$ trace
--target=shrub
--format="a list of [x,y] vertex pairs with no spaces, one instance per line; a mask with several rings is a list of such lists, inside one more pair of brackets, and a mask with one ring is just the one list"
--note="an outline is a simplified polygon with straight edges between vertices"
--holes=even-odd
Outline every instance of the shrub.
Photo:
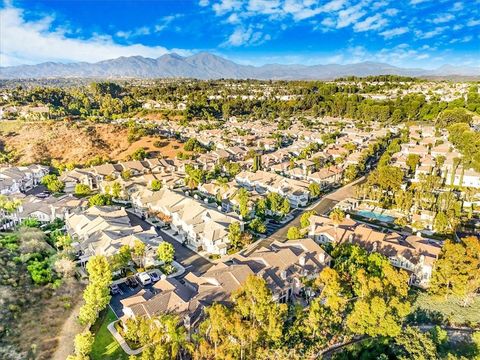
[[49,265],[48,259],[41,261],[35,260],[30,263],[27,267],[31,277],[35,284],[39,285],[48,283],[52,282],[54,276],[52,271]]

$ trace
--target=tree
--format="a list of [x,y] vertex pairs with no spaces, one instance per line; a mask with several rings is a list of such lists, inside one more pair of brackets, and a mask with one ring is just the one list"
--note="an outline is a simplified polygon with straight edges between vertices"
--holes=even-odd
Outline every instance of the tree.
[[129,263],[132,259],[132,250],[128,245],[124,245],[120,247],[120,249],[116,253],[109,258],[110,264],[112,271],[116,271],[121,269],[127,267]]
[[289,228],[287,232],[287,239],[289,240],[293,240],[302,238],[302,236],[301,232],[298,227],[293,226]]
[[133,152],[131,156],[130,156],[132,160],[142,160],[146,158],[147,157],[147,153],[144,148],[139,148]]
[[68,234],[61,234],[63,235],[56,236],[54,239],[55,245],[57,249],[69,249],[71,248],[72,240],[71,236]]
[[287,215],[290,212],[291,208],[290,203],[286,198],[284,199],[283,200],[281,206],[279,210],[280,214],[282,214],[283,216]]
[[118,199],[120,198],[122,190],[122,186],[121,185],[119,182],[115,181],[116,182],[113,182],[111,189],[111,194],[113,198]]
[[255,218],[250,222],[249,227],[251,230],[257,233],[263,234],[266,233],[267,229],[266,225],[265,224],[261,219],[257,218]]
[[132,254],[132,258],[137,260],[136,261],[140,264],[138,265],[143,266],[144,259],[146,252],[146,247],[145,243],[137,239],[137,240],[134,241],[134,244],[131,252]]
[[112,199],[110,195],[106,194],[96,194],[96,195],[91,196],[88,202],[89,204],[89,206],[100,206],[111,205],[112,201]]
[[112,279],[112,274],[109,262],[104,256],[97,255],[90,258],[87,264],[87,272],[89,276],[89,283],[85,289],[83,296],[85,303],[80,309],[79,318],[80,323],[84,325],[93,324],[98,316],[98,313],[107,306],[111,298],[109,289]]
[[330,212],[329,217],[332,221],[337,228],[345,219],[345,214],[342,210],[338,208],[335,208]]
[[159,180],[155,179],[151,181],[150,185],[150,189],[153,191],[157,191],[161,190],[162,186],[162,182]]
[[81,357],[87,357],[90,353],[91,352],[94,340],[94,337],[91,332],[87,329],[88,330],[85,330],[81,333],[76,335],[74,341],[74,343],[75,355]]
[[174,246],[171,244],[167,242],[164,241],[158,246],[157,251],[157,255],[160,261],[161,261],[166,265],[172,265],[170,264],[174,261],[175,251]]
[[433,226],[435,231],[439,233],[446,233],[449,227],[449,222],[446,214],[442,211],[438,212],[434,219],[434,221]]
[[310,220],[311,216],[316,215],[316,212],[313,210],[312,210],[304,212],[301,216],[300,221],[301,228],[305,228],[309,226],[310,224]]
[[438,116],[436,121],[438,126],[442,128],[445,128],[452,124],[461,123],[471,124],[473,117],[472,115],[468,113],[463,109],[459,108],[453,109],[446,109]]
[[74,191],[75,195],[80,196],[85,196],[90,194],[91,192],[91,190],[89,186],[84,184],[76,184]]
[[393,346],[395,354],[401,359],[428,360],[434,360],[438,359],[437,349],[435,344],[428,335],[428,333],[424,334],[420,330],[407,326],[399,335],[395,337]]
[[228,238],[232,247],[234,248],[238,248],[241,238],[242,234],[241,227],[239,222],[233,222],[229,225],[228,230]]
[[249,209],[248,205],[249,201],[249,193],[246,189],[242,188],[238,191],[237,197],[239,205],[240,214],[242,218],[246,218],[249,214]]
[[478,237],[471,236],[462,239],[461,243],[455,243],[448,240],[444,243],[439,259],[436,260],[430,284],[429,291],[433,294],[447,297],[451,295],[461,298],[464,307],[470,304],[476,291],[480,288],[480,242]]
[[278,304],[273,301],[272,294],[268,287],[266,282],[261,278],[256,276],[250,275],[242,286],[236,291],[231,296],[235,311],[239,313],[243,318],[247,320],[252,328],[256,327],[260,330],[260,334],[259,338],[269,342],[274,342],[279,340],[282,336],[283,324],[287,311],[287,306],[284,304]]
[[53,174],[48,174],[50,175],[46,175],[41,179],[41,183],[45,186],[46,186],[49,191],[54,192],[60,192],[64,190],[65,184],[57,178],[57,176]]
[[319,184],[314,182],[313,182],[309,184],[308,189],[311,197],[316,198],[320,196],[321,194],[321,188]]
[[406,165],[409,167],[410,173],[414,173],[417,167],[420,162],[420,156],[417,154],[408,154],[406,161]]

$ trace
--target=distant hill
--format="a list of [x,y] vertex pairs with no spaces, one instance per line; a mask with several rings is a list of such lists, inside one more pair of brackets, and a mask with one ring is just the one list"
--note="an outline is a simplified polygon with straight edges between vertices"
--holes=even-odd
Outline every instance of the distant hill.
[[369,62],[341,65],[335,64],[304,66],[306,65],[290,65],[270,64],[257,67],[238,64],[234,62],[207,52],[203,52],[187,57],[183,57],[173,53],[164,55],[156,59],[147,58],[140,56],[124,57],[92,63],[83,62],[66,64],[50,62],[33,65],[25,65],[9,67],[0,67],[0,79],[55,78],[176,78],[217,79],[221,78],[242,79],[281,79],[285,80],[302,79],[312,79],[326,80],[346,76],[391,75],[397,75],[419,77],[480,77],[480,68],[470,67],[457,67],[450,65],[446,65],[434,70],[428,70],[417,68],[402,68],[383,63]]

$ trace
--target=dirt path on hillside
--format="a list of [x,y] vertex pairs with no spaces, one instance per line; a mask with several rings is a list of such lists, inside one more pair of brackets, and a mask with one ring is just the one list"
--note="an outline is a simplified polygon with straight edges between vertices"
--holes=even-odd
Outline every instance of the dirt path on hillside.
[[58,337],[58,346],[53,355],[52,360],[64,360],[69,356],[67,355],[73,354],[74,348],[74,339],[77,334],[83,331],[83,327],[78,323],[77,319],[81,305],[84,303],[80,301],[75,305],[70,315],[67,319],[63,325],[60,333]]

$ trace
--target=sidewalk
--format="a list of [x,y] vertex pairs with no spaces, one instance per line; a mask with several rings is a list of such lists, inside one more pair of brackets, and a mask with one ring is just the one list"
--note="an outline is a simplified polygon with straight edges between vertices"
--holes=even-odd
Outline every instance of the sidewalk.
[[123,351],[129,355],[136,355],[140,354],[143,350],[143,348],[135,349],[136,350],[131,349],[124,339],[118,332],[115,327],[115,323],[116,323],[120,320],[117,320],[107,325],[107,327],[110,332],[115,339],[119,344],[123,350]]

